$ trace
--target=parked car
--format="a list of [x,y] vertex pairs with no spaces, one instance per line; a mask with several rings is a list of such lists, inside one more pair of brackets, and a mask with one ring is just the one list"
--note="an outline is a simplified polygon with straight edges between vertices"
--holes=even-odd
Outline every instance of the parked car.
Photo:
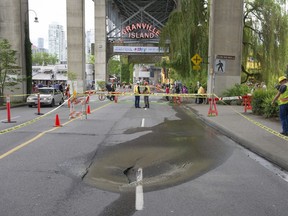
[[55,88],[51,87],[41,87],[43,88],[38,88],[38,92],[29,96],[28,96],[26,101],[28,106],[30,107],[35,106],[38,104],[38,94],[40,94],[40,105],[47,105],[52,107],[56,105],[54,104],[60,104],[64,103],[64,97],[61,91]]

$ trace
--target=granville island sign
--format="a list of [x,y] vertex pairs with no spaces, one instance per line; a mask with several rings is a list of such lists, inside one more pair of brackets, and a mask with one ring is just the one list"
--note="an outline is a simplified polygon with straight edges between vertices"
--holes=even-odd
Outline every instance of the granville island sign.
[[129,38],[136,39],[150,39],[154,38],[159,37],[159,36],[161,32],[157,28],[150,24],[146,23],[135,23],[137,24],[132,24],[128,25],[122,29],[122,34],[124,35],[128,35]]

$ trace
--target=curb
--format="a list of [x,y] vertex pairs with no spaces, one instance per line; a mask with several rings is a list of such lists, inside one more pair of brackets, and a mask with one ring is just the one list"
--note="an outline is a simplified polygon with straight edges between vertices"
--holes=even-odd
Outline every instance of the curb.
[[190,109],[203,123],[211,127],[217,131],[231,139],[238,144],[263,158],[277,166],[287,171],[288,171],[288,163],[287,161],[282,159],[276,155],[269,152],[255,145],[250,141],[233,133],[224,127],[207,119],[196,110],[191,107],[187,106],[184,106]]

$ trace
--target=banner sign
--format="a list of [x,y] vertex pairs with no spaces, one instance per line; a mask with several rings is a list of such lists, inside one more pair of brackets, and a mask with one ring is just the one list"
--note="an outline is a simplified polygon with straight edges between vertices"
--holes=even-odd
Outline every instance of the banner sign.
[[[130,53],[164,53],[164,49],[163,48],[155,47],[149,47],[133,46],[113,46],[113,52]],[[166,48],[166,52],[170,51],[168,49],[168,48]]]

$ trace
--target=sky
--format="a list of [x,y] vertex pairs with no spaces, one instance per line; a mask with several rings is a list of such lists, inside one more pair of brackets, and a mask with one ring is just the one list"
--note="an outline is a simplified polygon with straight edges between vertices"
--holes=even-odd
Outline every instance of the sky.
[[[67,33],[66,26],[66,0],[29,0],[29,19],[30,35],[30,39],[33,44],[37,46],[37,42],[39,37],[44,38],[44,47],[48,49],[48,32],[49,24],[56,23],[63,26],[66,33]],[[86,24],[85,26],[86,30],[94,29],[94,24],[93,20],[94,14],[94,4],[92,0],[85,0],[85,20]],[[37,23],[34,22],[35,15],[37,15],[39,22]]]

